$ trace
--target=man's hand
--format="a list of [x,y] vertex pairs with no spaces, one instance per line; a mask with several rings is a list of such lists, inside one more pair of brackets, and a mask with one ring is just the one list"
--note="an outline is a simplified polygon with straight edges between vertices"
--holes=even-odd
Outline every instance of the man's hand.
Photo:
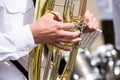
[[94,16],[93,13],[92,13],[88,11],[86,11],[85,16],[84,22],[88,25],[87,26],[84,30],[84,32],[91,32],[98,28],[98,24],[99,25],[97,20]]
[[60,16],[58,15],[56,19],[56,16],[53,14],[49,13],[47,14],[46,14],[43,16],[41,18],[30,25],[31,30],[36,44],[40,43],[43,44],[48,44],[53,45],[64,50],[68,50],[72,49],[68,47],[63,45],[62,43],[61,45],[61,42],[66,43],[76,43],[80,41],[81,40],[78,36],[80,35],[80,32],[79,31],[73,32],[67,31],[72,29],[76,26],[75,25],[74,23],[62,23],[61,20],[62,20]]

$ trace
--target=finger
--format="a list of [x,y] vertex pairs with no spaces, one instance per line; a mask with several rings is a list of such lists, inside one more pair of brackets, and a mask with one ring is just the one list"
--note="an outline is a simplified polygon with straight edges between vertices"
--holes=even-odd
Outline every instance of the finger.
[[91,13],[89,12],[91,11],[87,10],[86,9],[85,16],[89,14]]
[[94,25],[97,24],[93,21],[90,21],[92,22],[88,25],[90,29],[94,29]]
[[64,50],[67,51],[71,51],[71,47],[66,46],[60,43],[55,43],[54,46]]
[[94,22],[95,22],[94,26],[93,27],[94,29],[98,28],[99,23],[97,19],[95,18]]
[[58,23],[59,29],[68,30],[74,29],[75,25],[74,23],[68,23],[56,22],[57,25]]
[[53,14],[53,18],[58,21],[62,21],[62,18],[58,12],[51,11],[51,14]]
[[59,42],[68,43],[77,43],[81,41],[81,38],[69,39],[71,38],[57,38],[58,43]]
[[91,16],[93,16],[93,13],[89,12],[91,11],[86,11],[85,16],[85,17],[90,19]]
[[89,26],[90,22],[94,19],[93,18],[94,15],[88,11],[87,10],[85,17],[89,20],[88,24]]
[[97,21],[96,24],[94,26],[95,29],[98,28],[99,24]]
[[97,18],[94,18],[92,22],[91,20],[91,24],[90,22],[89,27],[91,29],[96,29],[98,26],[97,27],[98,23],[96,19]]
[[84,18],[83,22],[86,24],[88,24],[89,20],[90,19]]
[[68,37],[70,40],[70,38],[73,39],[79,36],[80,35],[80,31],[71,32],[69,31],[60,30],[57,34],[60,36],[58,37]]

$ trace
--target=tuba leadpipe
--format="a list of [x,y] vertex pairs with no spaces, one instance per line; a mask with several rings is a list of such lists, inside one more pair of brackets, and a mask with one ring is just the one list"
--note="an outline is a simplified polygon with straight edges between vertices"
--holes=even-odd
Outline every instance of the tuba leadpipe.
[[[48,49],[48,53],[46,58],[46,62],[45,66],[40,65],[42,64],[42,58],[44,54],[44,44],[38,44],[38,46],[36,47],[30,52],[29,57],[29,80],[58,80],[56,79],[63,80],[69,80],[71,75],[71,73],[73,70],[76,59],[76,58],[78,51],[79,46],[80,48],[80,43],[74,44],[69,44],[71,45],[64,43],[62,43],[68,46],[70,46],[72,47],[72,51],[70,53],[69,60],[68,60],[64,70],[62,74],[60,75],[59,76],[58,69],[59,71],[60,60],[62,52],[60,49],[53,46],[47,44]],[[54,12],[54,8],[55,6],[59,6],[63,7],[64,11],[63,9],[63,22],[65,23],[70,22],[74,22],[76,24],[76,28],[73,30],[72,31],[80,30],[81,32],[81,36],[82,34],[82,30],[83,30],[85,26],[83,22],[84,14],[85,13],[87,0],[80,0],[80,4],[78,5],[80,5],[78,13],[78,16],[76,17],[75,18],[73,14],[75,3],[78,0],[65,0],[65,3],[63,5],[59,4],[61,5],[54,3],[57,1],[55,0],[36,0],[35,15],[34,20],[36,20],[38,19],[46,13],[47,13],[51,12],[49,13],[55,14]],[[43,68],[44,70],[44,71],[42,74],[41,71]],[[43,74],[43,76],[40,75]]]

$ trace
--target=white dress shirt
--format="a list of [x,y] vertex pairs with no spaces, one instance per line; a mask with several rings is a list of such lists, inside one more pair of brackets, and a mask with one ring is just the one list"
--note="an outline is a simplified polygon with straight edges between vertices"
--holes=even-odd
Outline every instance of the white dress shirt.
[[10,62],[9,63],[10,58],[12,60],[21,59],[19,60],[23,62],[21,62],[26,69],[28,68],[27,64],[27,60],[26,55],[28,55],[29,51],[32,50],[35,45],[30,28],[29,29],[29,24],[32,23],[34,15],[34,6],[32,0],[0,0],[0,80],[25,80],[25,78],[23,74]]
[[115,39],[115,44],[117,49],[120,50],[120,0],[113,0],[113,13],[114,25]]

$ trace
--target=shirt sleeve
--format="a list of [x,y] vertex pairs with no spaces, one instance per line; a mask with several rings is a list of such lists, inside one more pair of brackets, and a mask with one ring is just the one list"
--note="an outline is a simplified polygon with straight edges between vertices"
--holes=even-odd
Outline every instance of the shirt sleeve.
[[30,29],[29,25],[26,25],[23,27],[8,33],[2,34],[0,32],[0,61],[4,61],[12,59],[13,60],[19,59],[20,58],[26,55],[35,47],[35,43]]

